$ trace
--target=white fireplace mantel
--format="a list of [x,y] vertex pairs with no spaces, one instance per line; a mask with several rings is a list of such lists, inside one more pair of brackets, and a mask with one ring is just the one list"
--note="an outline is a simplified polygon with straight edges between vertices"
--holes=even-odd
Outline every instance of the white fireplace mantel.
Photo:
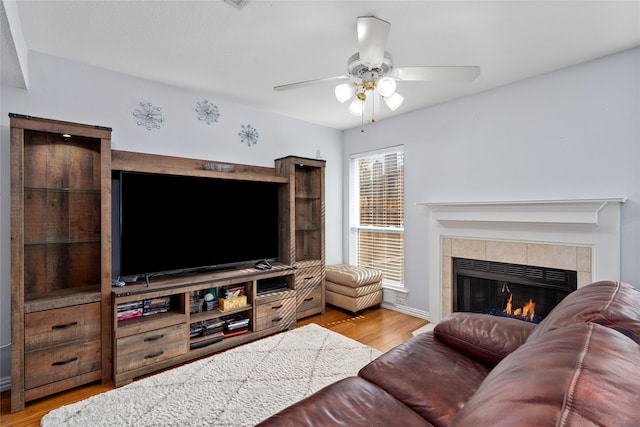
[[424,202],[416,205],[428,208],[429,214],[428,256],[429,296],[429,319],[433,322],[439,321],[443,313],[442,308],[445,283],[443,275],[443,242],[455,239],[564,246],[589,249],[592,256],[589,281],[608,280],[619,280],[620,270],[620,207],[627,199],[623,197],[600,198],[494,201]]
[[623,197],[615,197],[611,198],[575,199],[541,200],[497,201],[475,202],[426,202],[417,204],[428,207],[431,212],[431,219],[438,221],[490,222],[513,223],[542,223],[598,225],[600,210],[609,203],[623,203],[627,199]]

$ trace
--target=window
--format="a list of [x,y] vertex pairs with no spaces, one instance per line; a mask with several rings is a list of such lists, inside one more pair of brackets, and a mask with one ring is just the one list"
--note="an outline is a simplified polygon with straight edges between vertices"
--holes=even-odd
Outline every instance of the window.
[[350,264],[365,267],[377,268],[383,271],[385,284],[400,287],[404,287],[404,153],[402,147],[395,147],[386,150],[352,156],[350,170]]

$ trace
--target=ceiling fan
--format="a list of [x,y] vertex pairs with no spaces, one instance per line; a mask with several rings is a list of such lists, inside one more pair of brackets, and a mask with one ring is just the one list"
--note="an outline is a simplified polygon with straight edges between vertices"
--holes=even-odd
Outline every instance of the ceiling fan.
[[[347,67],[348,75],[343,75],[282,85],[273,87],[274,91],[283,91],[312,85],[351,80],[350,82],[338,84],[335,88],[335,95],[339,102],[344,103],[352,98],[349,110],[353,115],[362,116],[365,108],[368,92],[372,101],[373,113],[379,106],[381,97],[390,110],[395,111],[405,99],[396,90],[396,81],[473,81],[480,73],[480,66],[415,66],[395,67],[390,53],[385,50],[390,28],[390,23],[374,16],[362,16],[357,18],[357,32],[359,51],[351,56],[348,60]],[[372,121],[376,120],[372,112]]]

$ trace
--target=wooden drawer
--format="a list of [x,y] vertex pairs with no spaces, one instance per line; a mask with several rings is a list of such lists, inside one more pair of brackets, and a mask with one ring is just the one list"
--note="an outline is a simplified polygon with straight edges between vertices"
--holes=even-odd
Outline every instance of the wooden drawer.
[[186,353],[188,350],[188,332],[186,323],[172,326],[122,338],[116,340],[116,352],[117,356],[116,365],[116,372],[119,373],[149,365]]
[[301,269],[296,272],[295,279],[295,288],[299,290],[300,289],[308,289],[313,288],[321,284],[323,277],[322,270],[319,266],[318,268],[309,268]]
[[322,288],[320,284],[315,287],[302,289],[298,290],[297,299],[297,308],[298,318],[300,318],[300,314],[304,314],[306,316],[322,311]]
[[296,298],[294,293],[288,293],[290,296],[286,298],[282,298],[270,301],[264,304],[258,303],[254,328],[255,332],[260,331],[276,327],[280,330],[288,329],[295,325],[296,317]]
[[84,342],[78,341],[74,343],[61,345],[53,347],[49,347],[42,350],[32,351],[25,353],[25,389],[29,389],[80,375],[86,373],[101,369],[101,344],[98,339],[97,341]]
[[260,297],[257,299],[256,314],[257,317],[262,317],[276,313],[282,312],[295,307],[295,302],[296,292],[287,292],[286,297],[281,297],[273,299],[267,299],[261,300]]
[[28,352],[75,341],[91,341],[100,340],[100,303],[86,304],[25,314],[25,352]]

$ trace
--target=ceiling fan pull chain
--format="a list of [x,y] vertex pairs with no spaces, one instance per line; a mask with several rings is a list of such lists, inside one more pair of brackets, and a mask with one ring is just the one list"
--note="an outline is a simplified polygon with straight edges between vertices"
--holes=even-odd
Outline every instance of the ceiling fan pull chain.
[[371,89],[372,111],[371,123],[374,123],[375,121],[375,86],[374,89]]

